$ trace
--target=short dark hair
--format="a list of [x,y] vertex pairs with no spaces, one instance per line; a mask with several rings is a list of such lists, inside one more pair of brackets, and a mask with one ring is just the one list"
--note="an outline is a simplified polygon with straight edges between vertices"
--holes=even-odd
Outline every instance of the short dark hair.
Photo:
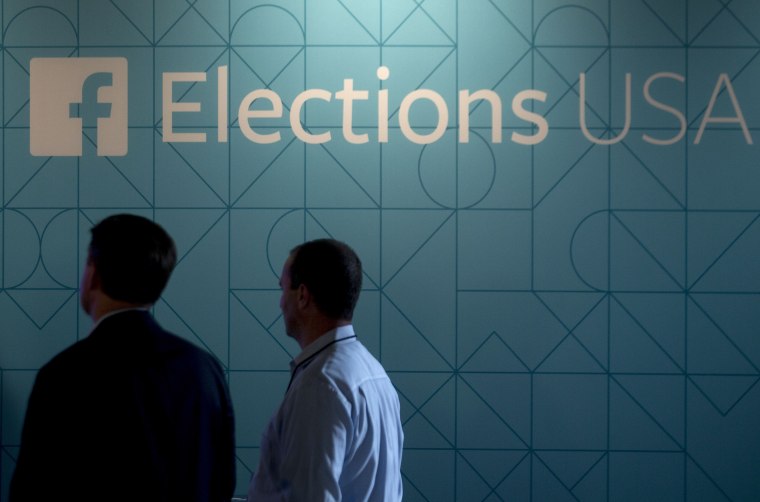
[[330,318],[351,320],[360,294],[362,282],[362,267],[360,259],[351,247],[344,243],[333,239],[318,239],[296,246],[291,252],[292,260],[290,266],[291,290],[304,284],[311,294],[319,310]]
[[101,290],[113,299],[138,304],[152,304],[157,301],[167,283],[176,263],[176,249],[173,240],[163,228],[147,218],[130,214],[117,214],[105,218],[91,229],[91,242],[89,248],[89,257],[100,279]]

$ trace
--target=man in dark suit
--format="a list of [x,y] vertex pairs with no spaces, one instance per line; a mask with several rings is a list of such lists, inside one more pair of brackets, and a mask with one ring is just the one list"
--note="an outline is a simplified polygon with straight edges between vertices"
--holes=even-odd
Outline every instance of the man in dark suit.
[[158,300],[176,263],[176,251],[171,237],[157,224],[138,216],[124,214],[108,217],[92,228],[88,256],[80,287],[81,307],[96,323],[90,335],[58,354],[39,371],[28,404],[16,468],[10,487],[10,502],[49,500],[149,502],[154,501],[210,502],[229,501],[234,491],[235,475],[233,413],[224,373],[218,361],[206,352],[161,328],[147,309]]

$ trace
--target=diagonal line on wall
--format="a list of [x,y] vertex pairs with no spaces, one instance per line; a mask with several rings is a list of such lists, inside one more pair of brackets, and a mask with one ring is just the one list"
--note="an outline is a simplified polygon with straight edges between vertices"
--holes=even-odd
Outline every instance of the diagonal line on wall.
[[[491,91],[495,91],[498,86],[513,72],[526,57],[532,53],[533,49],[530,48],[525,51],[497,82],[491,87]],[[477,104],[472,108],[471,112],[476,111],[480,106],[484,106],[485,100],[479,100]]]
[[[9,119],[5,121],[4,126],[8,127],[12,122],[30,103],[30,99],[26,99],[21,105],[20,108],[13,113]],[[7,50],[3,53],[10,57],[22,70],[26,75],[30,75],[28,68],[21,63],[15,56],[11,50]]]
[[746,32],[756,43],[760,44],[760,40],[750,28],[742,21],[741,17],[736,15],[730,6],[733,0],[730,0],[725,6],[728,13]]
[[760,213],[758,213],[736,237],[713,261],[688,287],[689,290],[693,289],[723,257],[744,235],[760,218]]
[[728,0],[727,4],[721,0],[717,0],[712,2],[713,4],[717,4],[721,6],[721,7],[704,25],[701,29],[696,32],[688,42],[689,47],[694,44],[694,43],[710,26],[728,7],[732,0]]
[[305,51],[305,47],[301,47],[294,55],[280,70],[271,80],[272,81],[266,82],[261,76],[235,48],[231,48],[231,50],[250,71],[265,85],[267,89],[271,89],[271,86],[281,75],[293,62],[300,55]]
[[530,448],[529,443],[524,439],[522,437],[492,405],[468,382],[464,375],[460,374],[459,378],[481,401],[507,429],[509,429],[514,435],[526,448]]
[[626,306],[619,300],[615,294],[610,294],[610,296],[615,302],[641,330],[660,350],[680,372],[684,373],[686,371],[656,339]]
[[117,4],[115,0],[109,0],[111,4],[123,17],[130,25],[134,27],[137,32],[143,37],[148,44],[152,44],[150,38],[144,33],[142,31],[135,23]]
[[375,208],[380,209],[380,203],[373,198],[367,191],[349,171],[343,163],[335,157],[335,155],[329,150],[325,144],[321,144],[320,147],[326,152],[329,157],[333,159],[338,166],[352,181],[372,202],[375,206]]
[[205,350],[214,355],[219,361],[225,371],[229,371],[229,368],[225,361],[214,352],[211,348],[182,317],[178,311],[165,299],[161,296],[160,300],[176,317],[187,329],[191,334]]
[[678,199],[678,198],[662,181],[645,163],[628,144],[625,140],[621,142],[624,147],[638,163],[664,191],[666,193],[672,198],[676,205],[685,210],[686,208],[685,204]]
[[441,32],[444,36],[450,40],[453,45],[457,43],[425,8],[424,8],[423,4],[429,0],[413,0],[417,2],[420,9],[426,16]]
[[604,452],[597,461],[592,464],[586,472],[582,474],[578,480],[570,487],[573,491],[582,482],[586,479],[586,478],[601,462],[607,458],[608,453]]
[[444,441],[452,448],[455,448],[455,445],[451,443],[444,433],[438,428],[432,422],[422,410],[422,408],[432,400],[454,377],[452,373],[441,385],[436,388],[430,396],[422,403],[418,406],[404,393],[398,387],[394,385],[398,393],[411,404],[414,409],[414,412],[408,416],[402,425],[408,424],[411,420],[413,418],[418,415],[427,422],[432,429],[439,434]]
[[488,494],[482,499],[485,500],[492,495],[498,498],[498,500],[503,500],[496,492],[495,494],[496,487],[491,485],[471,462],[457,449],[457,457],[463,460],[471,469],[471,470],[477,477],[489,490]]
[[54,157],[47,157],[40,166],[24,184],[19,188],[17,192],[10,197],[5,203],[5,207],[10,206],[14,199],[20,195],[24,190],[45,167]]
[[286,144],[285,144],[281,150],[253,181],[249,184],[231,204],[231,206],[235,206],[253,187],[265,173],[266,173],[274,166],[277,161],[288,149],[297,139],[295,136]]
[[[530,450],[524,454],[524,456],[519,460],[515,464],[491,490],[488,494],[486,494],[483,500],[487,500],[492,495],[497,496],[500,500],[504,500],[494,491],[498,489],[513,473],[530,455]],[[472,466],[468,461],[468,464]]]
[[381,295],[394,307],[400,316],[406,320],[413,329],[424,341],[440,358],[447,367],[454,371],[454,367],[448,360],[422,332],[419,328],[383,290],[380,290]]
[[[264,84],[265,88],[271,90],[271,87],[275,82],[306,49],[302,46],[280,70],[271,81],[267,82],[261,76],[247,61],[238,51],[233,48],[231,50],[256,78]],[[289,113],[291,109],[288,103],[281,101],[284,110]],[[231,124],[233,126],[239,123],[239,118],[237,115]],[[305,125],[301,122],[302,127],[306,129]]]
[[512,21],[504,12],[504,11],[495,4],[493,0],[488,0],[488,1],[505,21],[522,37],[524,41],[530,45],[533,45],[532,34],[530,37],[524,34]]
[[605,365],[597,359],[584,343],[574,334],[574,330],[583,323],[596,308],[607,299],[607,295],[601,295],[599,299],[582,317],[573,327],[568,327],[535,290],[533,294],[546,309],[563,327],[568,332],[547,354],[536,366],[534,371],[539,369],[567,339],[572,337],[594,361],[601,369],[606,371]]
[[718,483],[697,461],[688,451],[684,451],[686,456],[699,470],[710,482],[725,498],[729,501],[733,500],[723,489]]
[[[588,467],[585,472],[580,473],[580,474],[572,485],[568,486],[559,476],[553,468],[541,457],[541,453],[555,453],[559,452],[568,453],[573,453],[579,450],[572,450],[568,451],[564,450],[540,450],[534,452],[534,456],[538,458],[542,465],[544,465],[549,472],[574,496],[574,491],[588,476],[597,466],[608,458],[608,451],[596,451],[600,456],[592,463]],[[593,453],[595,452],[589,449],[588,453]]]
[[[13,114],[4,124],[5,127],[8,127],[17,116],[22,113],[24,109],[28,107],[30,100],[26,99],[21,105]],[[22,62],[17,59],[11,50],[5,50],[4,54],[10,57],[19,67],[27,75],[29,75],[29,70]],[[70,57],[77,53],[78,48],[74,48],[68,53],[67,57]]]
[[182,155],[178,149],[173,143],[169,143],[168,147],[169,146],[189,169],[194,173],[197,177],[221,203],[225,207],[227,206],[227,202],[223,198],[207,181],[184,155]]
[[176,19],[156,41],[154,45],[159,45],[164,38],[169,35],[169,34],[190,11],[195,12],[202,21],[219,37],[221,42],[228,43],[219,31],[197,10],[196,5],[199,0],[185,0],[189,7],[181,13]]
[[760,370],[749,357],[734,341],[708,312],[699,303],[693,295],[689,294],[688,297],[694,306],[698,308],[702,313],[715,327],[731,346],[735,348],[748,364],[754,369],[756,373],[760,373]]
[[573,163],[563,174],[546,192],[532,207],[533,210],[537,209],[543,202],[562,182],[581,162],[597,145],[592,143]]
[[722,14],[726,13],[736,20],[739,25],[744,28],[747,34],[758,42],[758,38],[752,32],[736,15],[729,7],[734,0],[728,0],[727,2],[716,0],[714,3],[721,6],[712,18],[708,19],[704,26],[688,41],[688,45],[693,45],[699,37],[701,37],[703,33],[709,29],[711,24],[717,20]]
[[457,44],[439,25],[422,6],[426,0],[412,0],[416,5],[402,21],[392,30],[390,34],[383,39],[382,42],[377,41],[379,45],[385,45],[418,10],[422,12],[441,30],[442,34],[452,42],[452,44]]
[[341,7],[347,12],[349,16],[355,20],[357,24],[362,28],[373,41],[379,45],[381,45],[381,41],[376,38],[370,31],[355,15],[345,4],[342,0],[336,0]]
[[161,40],[167,36],[171,31],[181,20],[186,14],[192,10],[193,6],[191,3],[186,10],[180,14],[170,26],[166,30],[162,35],[155,40],[154,45],[160,44]]
[[472,359],[473,359],[486,344],[490,340],[494,338],[498,339],[505,347],[518,361],[525,369],[526,372],[530,372],[530,369],[522,359],[501,336],[500,334],[493,330],[483,341],[480,345],[477,346],[474,350],[458,367],[458,371],[461,371],[468,363]]
[[409,257],[406,261],[399,266],[397,271],[381,285],[383,288],[388,286],[394,279],[414,258],[451,219],[457,212],[452,210],[450,213],[419,246]]
[[[455,46],[451,51],[444,56],[440,61],[425,77],[417,86],[416,89],[419,90],[432,76],[451,56],[457,52],[457,48]],[[400,109],[400,104],[389,116],[389,120],[395,117],[399,113]]]
[[241,457],[236,454],[235,456],[236,462],[243,466],[243,467],[247,472],[247,473],[252,475],[254,471],[252,467],[250,467]]
[[222,211],[220,215],[198,239],[191,245],[187,251],[178,258],[175,267],[179,265],[200,243],[214,228],[223,218],[228,215],[229,211],[228,209]]
[[677,278],[672,275],[667,269],[633,232],[630,228],[626,226],[622,220],[617,215],[617,211],[612,211],[611,216],[630,236],[634,241],[640,245],[640,247],[677,286],[679,289],[683,290],[686,286],[680,283]]
[[422,491],[402,469],[401,472],[402,477],[408,484],[410,486],[415,489],[419,496],[423,498],[425,501],[430,502],[430,499],[426,497]]
[[8,444],[4,444],[1,450],[1,451],[9,457],[14,463],[17,462],[17,456],[12,453],[11,452],[7,447],[8,446],[15,446]]
[[197,10],[196,5],[198,2],[198,0],[185,0],[192,9],[209,27],[223,42],[229,42],[225,38],[201,13]]
[[91,217],[87,215],[87,214],[84,210],[80,209],[79,208],[78,215],[85,218],[88,223],[88,225],[91,229],[96,223]]
[[640,0],[643,5],[651,12],[674,37],[677,40],[685,45],[686,41],[682,39],[664,19],[660,15],[650,4],[649,0]]
[[273,335],[271,329],[278,320],[282,318],[281,314],[277,316],[270,326],[265,326],[255,313],[251,311],[242,299],[236,294],[234,290],[230,290],[230,294],[235,298],[243,309],[247,311],[250,315],[267,333],[270,337],[282,350],[288,357],[292,357],[284,345],[280,341],[280,337]]
[[617,385],[628,397],[657,427],[681,449],[685,449],[685,445],[675,438],[645,406],[620,382],[614,374],[609,375],[611,381],[614,381]]
[[[72,289],[70,294],[52,314],[43,322],[39,323],[32,318],[32,317],[24,308],[13,296],[11,292],[15,290],[22,290],[19,288],[5,289],[6,295],[18,308],[30,322],[31,322],[40,330],[44,329],[51,320],[69,303],[70,299],[78,293],[78,289]],[[56,289],[53,291],[66,291],[61,289]]]
[[[109,163],[114,170],[124,179],[145,202],[145,203],[152,208],[153,204],[149,198],[145,196],[120,168],[115,164],[111,157],[105,156],[107,157],[102,157],[105,161]],[[83,128],[83,136],[93,147],[97,148],[96,142],[92,140],[88,134],[85,128]]]
[[[700,393],[723,418],[727,417],[731,412],[745,397],[757,384],[760,380],[760,376],[759,375],[750,386],[737,398],[731,406],[724,410],[720,408],[718,404],[712,399],[697,381],[692,377],[697,376],[716,376],[713,374],[707,375],[689,374],[687,377],[688,379]],[[751,377],[753,375],[738,375],[741,376]]]
[[546,469],[551,475],[567,492],[574,500],[580,502],[580,499],[572,492],[572,488],[567,486],[563,481],[545,461],[538,455],[534,455],[538,460]]
[[[571,83],[562,74],[543,52],[539,49],[536,49],[536,52],[547,65],[556,73],[557,77],[567,85],[567,90],[547,109],[546,113],[547,117],[555,107],[556,108],[559,104],[568,94],[573,93],[580,99],[580,93],[576,89],[580,82],[580,78]],[[609,131],[611,128],[609,124],[595,108],[591,106],[586,101],[585,106]],[[592,61],[582,72],[586,73],[604,57],[608,55],[609,49],[605,48],[594,61]]]

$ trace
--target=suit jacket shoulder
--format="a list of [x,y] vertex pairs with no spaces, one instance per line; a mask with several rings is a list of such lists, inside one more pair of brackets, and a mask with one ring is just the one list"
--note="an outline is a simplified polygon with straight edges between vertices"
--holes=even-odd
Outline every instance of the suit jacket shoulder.
[[[56,493],[66,500],[99,500],[103,493],[120,493],[124,500],[163,500],[159,497],[146,498],[147,493],[171,493],[170,499],[196,501],[209,500],[208,495],[229,499],[234,489],[234,434],[232,405],[222,366],[215,357],[186,340],[163,329],[147,311],[127,311],[104,319],[88,337],[77,342],[56,356],[40,370],[30,397],[22,437],[22,443],[12,487],[19,500],[28,500],[19,494],[39,489],[40,483],[56,486]],[[123,487],[123,479],[130,479],[130,487]]]

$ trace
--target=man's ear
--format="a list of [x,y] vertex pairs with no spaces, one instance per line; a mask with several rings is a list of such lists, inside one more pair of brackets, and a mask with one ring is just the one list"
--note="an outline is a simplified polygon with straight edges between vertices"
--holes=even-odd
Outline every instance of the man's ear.
[[88,278],[88,285],[90,290],[100,289],[101,284],[101,280],[99,272],[92,258],[88,256],[86,263]]
[[297,298],[299,307],[303,309],[309,306],[311,302],[311,295],[307,287],[302,283],[298,287],[298,294]]

